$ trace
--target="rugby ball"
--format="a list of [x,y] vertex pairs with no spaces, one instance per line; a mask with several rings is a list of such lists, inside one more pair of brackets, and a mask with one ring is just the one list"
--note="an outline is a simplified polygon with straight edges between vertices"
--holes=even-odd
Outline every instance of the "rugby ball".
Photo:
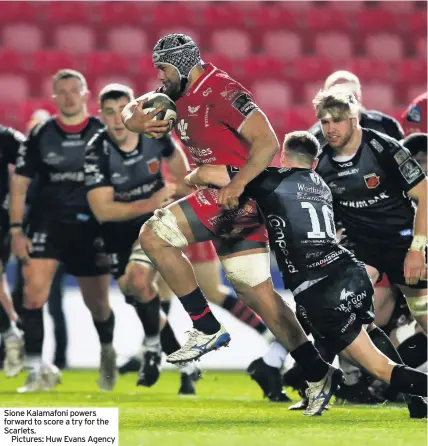
[[[175,103],[170,97],[163,93],[153,92],[149,92],[141,97],[141,99],[148,99],[142,105],[142,109],[145,114],[149,113],[155,110],[158,106],[162,106],[163,110],[158,113],[152,120],[165,120],[169,122],[168,131],[166,132],[170,132],[174,126],[177,120],[176,105]],[[151,138],[152,136],[148,134],[145,134],[146,137]]]

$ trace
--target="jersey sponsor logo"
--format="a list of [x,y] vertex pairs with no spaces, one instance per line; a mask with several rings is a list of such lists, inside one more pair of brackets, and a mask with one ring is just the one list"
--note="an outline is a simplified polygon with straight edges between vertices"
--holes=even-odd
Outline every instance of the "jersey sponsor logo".
[[408,184],[410,184],[414,181],[422,174],[423,174],[422,170],[415,160],[409,158],[409,159],[399,166],[399,171],[400,169],[401,174]]
[[135,188],[129,191],[123,192],[115,192],[115,198],[121,201],[133,201],[131,200],[137,197],[137,198],[143,195],[145,195],[149,193],[157,186],[158,182],[158,180],[154,181],[154,182],[142,185]]
[[199,191],[198,193],[197,191],[196,198],[195,196],[197,202],[201,205],[204,205],[211,206],[211,203],[207,199],[204,194],[204,191]]
[[351,161],[344,163],[340,163],[338,164],[340,168],[344,168],[353,166],[353,161]]
[[340,177],[353,175],[359,172],[359,168],[355,168],[344,171],[340,172],[339,171],[337,175]]
[[196,147],[190,146],[187,147],[187,148],[195,159],[202,157],[208,156],[212,154],[212,150],[210,148],[202,149]]
[[96,173],[92,175],[85,175],[85,185],[88,186],[93,186],[93,185],[101,183],[104,179],[104,175],[100,173]]
[[159,172],[160,168],[160,162],[158,158],[152,158],[146,161],[149,173],[153,175],[157,174]]
[[84,180],[84,173],[82,172],[58,172],[56,173],[50,173],[50,178],[51,182],[63,182],[68,181],[79,182],[83,182]]
[[400,149],[394,156],[394,158],[398,165],[400,165],[409,158],[409,154],[406,150],[402,149]]
[[267,216],[270,227],[274,233],[274,243],[278,248],[281,253],[284,257],[283,260],[287,268],[288,272],[292,274],[298,272],[298,271],[292,262],[288,259],[289,252],[284,231],[286,224],[284,220],[280,216],[273,214]]
[[99,172],[99,170],[98,166],[93,164],[89,164],[85,163],[84,168],[85,174],[89,174],[97,172]]
[[188,141],[190,139],[187,134],[188,123],[185,122],[184,119],[181,119],[179,123],[178,122],[177,127],[180,133],[180,139],[184,141]]
[[209,121],[208,119],[210,107],[211,106],[207,105],[205,110],[204,119],[204,124],[205,128],[209,127]]
[[400,236],[412,236],[413,232],[413,230],[411,229],[404,229],[399,232]]
[[197,112],[198,112],[200,108],[200,104],[199,106],[191,107],[193,106],[188,106],[189,117],[190,116],[197,116]]
[[305,184],[297,183],[298,190],[304,192],[314,194],[320,194],[320,195],[324,193],[324,191],[322,188],[318,188],[311,186],[306,186]]
[[378,195],[374,196],[372,199],[356,201],[339,201],[339,204],[346,207],[358,208],[362,208],[369,207],[377,203],[382,200],[390,198],[385,192],[383,192]]
[[113,184],[124,184],[130,178],[127,176],[123,176],[119,173],[118,172],[114,172],[111,177],[111,180]]
[[205,97],[206,97],[213,92],[212,91],[211,87],[210,86],[209,88],[204,91],[203,91],[202,95]]
[[232,104],[233,107],[240,113],[244,116],[248,116],[253,110],[257,108],[256,104],[254,103],[252,99],[249,95],[244,93],[240,95],[236,98]]
[[344,186],[339,186],[334,182],[332,182],[328,184],[328,186],[334,194],[340,195],[341,194],[346,190],[346,187]]
[[132,165],[137,163],[143,159],[143,154],[140,154],[140,155],[132,157],[132,158],[127,159],[123,161],[123,165],[128,166]]
[[67,148],[72,147],[79,147],[87,144],[86,143],[86,142],[82,140],[66,140],[61,142],[61,147]]
[[320,185],[322,180],[321,181],[321,177],[317,174],[313,172],[312,171],[309,175],[311,179],[316,185]]
[[421,122],[422,118],[422,112],[420,106],[416,104],[413,104],[410,108],[406,116],[406,120],[410,122],[419,123]]
[[343,253],[343,251],[336,251],[329,254],[323,258],[313,263],[308,265],[309,270],[310,269],[318,267],[324,267],[333,262],[337,260]]
[[379,186],[380,182],[380,178],[376,173],[372,173],[364,176],[364,180],[368,189],[373,189]]
[[370,142],[371,146],[378,152],[380,153],[383,152],[384,148],[376,139],[372,139]]
[[49,152],[46,157],[43,158],[43,160],[46,164],[53,165],[57,165],[61,163],[65,158],[65,157],[58,154],[54,152]]
[[341,333],[345,333],[346,330],[355,322],[356,318],[356,313],[352,313],[349,318],[345,325],[342,327],[341,332]]
[[92,152],[89,153],[85,155],[85,160],[93,161],[97,161],[99,158],[99,157],[96,153]]

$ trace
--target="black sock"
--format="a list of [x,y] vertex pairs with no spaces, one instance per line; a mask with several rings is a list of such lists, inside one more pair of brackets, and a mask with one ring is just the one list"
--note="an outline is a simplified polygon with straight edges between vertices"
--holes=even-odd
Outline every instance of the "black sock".
[[391,360],[398,364],[403,364],[402,358],[400,356],[391,341],[385,333],[385,332],[378,327],[373,328],[368,334],[372,341],[379,350]]
[[44,331],[43,308],[33,309],[22,308],[22,314],[24,329],[25,350],[27,355],[32,356],[41,356],[42,352],[44,336]]
[[8,314],[1,303],[0,304],[0,333],[3,333],[10,329],[11,325],[10,319]]
[[392,370],[390,386],[397,390],[399,392],[405,393],[413,395],[427,396],[427,374],[424,373],[411,368],[404,365],[396,365]]
[[102,321],[97,321],[93,319],[94,324],[98,334],[99,338],[101,344],[112,344],[113,340],[113,336],[115,321],[115,317],[113,311],[111,311],[110,316],[106,320]]
[[293,358],[299,366],[301,366],[303,373],[305,379],[310,382],[317,382],[322,380],[327,373],[329,369],[329,365],[323,360],[318,351],[311,342],[308,341],[290,353]]
[[212,313],[207,301],[200,288],[196,288],[194,291],[187,295],[180,297],[179,298],[184,308],[192,320],[194,328],[206,334],[214,334],[221,328],[219,323]]
[[160,300],[157,294],[150,302],[144,303],[135,300],[134,305],[137,314],[143,326],[146,337],[152,337],[160,335]]
[[160,335],[162,350],[165,354],[169,355],[174,352],[180,349],[181,347],[176,338],[171,326],[167,320],[166,324],[162,330]]
[[267,328],[261,318],[249,307],[242,301],[233,295],[227,295],[222,305],[222,307],[228,311],[234,316],[241,321],[247,325],[253,328],[261,334],[266,332]]
[[410,367],[414,368],[418,367],[427,361],[427,337],[422,333],[417,333],[412,336],[401,343],[397,348],[397,350],[401,357],[403,361],[403,363]]
[[166,315],[168,315],[170,310],[171,305],[171,301],[161,301],[161,308],[165,314]]

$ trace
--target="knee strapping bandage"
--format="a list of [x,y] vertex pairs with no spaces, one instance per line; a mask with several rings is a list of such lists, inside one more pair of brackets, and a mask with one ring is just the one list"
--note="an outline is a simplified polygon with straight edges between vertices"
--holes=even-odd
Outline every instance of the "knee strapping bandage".
[[221,262],[226,273],[226,279],[233,285],[244,285],[254,287],[262,283],[270,278],[270,252],[265,252],[263,253],[249,254],[222,260]]
[[169,209],[159,209],[154,212],[154,214],[145,224],[160,238],[174,247],[179,249],[188,246],[188,242],[178,225],[175,215]]

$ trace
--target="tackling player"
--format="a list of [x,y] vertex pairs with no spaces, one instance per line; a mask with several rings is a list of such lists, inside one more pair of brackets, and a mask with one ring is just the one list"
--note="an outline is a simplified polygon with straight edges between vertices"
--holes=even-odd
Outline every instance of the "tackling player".
[[[296,302],[296,311],[302,323],[312,334],[324,353],[332,359],[340,352],[398,391],[406,394],[427,396],[427,375],[404,365],[395,350],[394,362],[377,349],[385,342],[390,342],[385,333],[381,337],[373,323],[373,288],[363,263],[337,243],[334,221],[332,193],[320,176],[313,171],[320,146],[315,137],[308,132],[292,132],[285,137],[281,159],[282,168],[268,168],[246,186],[245,193],[256,199],[267,225],[270,240],[275,252],[279,267],[283,275],[284,285],[291,290]],[[187,176],[188,184],[204,185],[213,184],[223,188],[240,169],[228,166],[228,171],[222,166],[202,166]],[[411,416],[426,416],[426,404],[422,398],[408,396],[410,400],[418,401],[424,413],[411,413]],[[314,415],[310,402],[316,397],[309,388],[307,393],[309,404],[304,415]]]
[[401,122],[405,132],[406,137],[407,136],[413,133],[427,133],[427,119],[428,121],[427,111],[428,93],[426,92],[418,96],[412,101],[404,112],[401,117]]
[[[228,344],[230,336],[213,315],[206,300],[197,283],[191,265],[182,253],[182,248],[200,241],[215,240],[216,249],[229,280],[239,296],[256,311],[279,341],[290,350],[292,356],[304,367],[305,375],[312,387],[318,389],[319,397],[314,403],[319,409],[331,397],[330,393],[322,393],[322,387],[332,385],[335,370],[327,365],[307,338],[290,307],[285,304],[281,296],[274,291],[270,276],[270,260],[265,226],[260,223],[255,201],[243,200],[239,208],[228,212],[221,208],[233,206],[246,184],[271,162],[279,147],[277,139],[267,118],[254,102],[250,92],[212,64],[202,64],[198,47],[190,37],[180,34],[170,34],[159,40],[153,51],[153,60],[166,93],[177,102],[177,133],[191,154],[196,164],[236,164],[242,166],[241,171],[227,187],[220,191],[214,188],[199,190],[185,198],[155,213],[143,226],[140,238],[141,245],[192,319],[194,325],[183,348],[168,357],[168,361],[173,363],[194,361],[208,352]],[[137,101],[124,108],[122,119],[129,130],[159,136],[168,130],[168,121],[154,121],[141,110],[141,101]]]
[[[86,106],[88,92],[86,80],[82,74],[73,70],[60,70],[53,78],[54,99],[58,108],[58,115],[41,123],[32,130],[24,144],[20,147],[11,188],[10,218],[12,238],[12,251],[23,263],[24,289],[24,304],[23,317],[27,358],[30,371],[25,386],[17,390],[23,392],[52,389],[59,381],[59,371],[55,366],[42,367],[42,352],[44,333],[42,308],[48,297],[51,283],[60,262],[64,264],[68,272],[76,277],[84,300],[91,313],[101,344],[101,357],[99,385],[102,390],[112,390],[116,379],[116,354],[112,346],[114,323],[114,315],[108,302],[109,278],[109,260],[103,250],[99,224],[92,215],[87,202],[84,181],[83,163],[86,144],[103,125],[99,119],[88,115]],[[31,203],[28,234],[23,229],[24,210],[27,192],[32,179],[38,177],[35,194],[37,198]]]

